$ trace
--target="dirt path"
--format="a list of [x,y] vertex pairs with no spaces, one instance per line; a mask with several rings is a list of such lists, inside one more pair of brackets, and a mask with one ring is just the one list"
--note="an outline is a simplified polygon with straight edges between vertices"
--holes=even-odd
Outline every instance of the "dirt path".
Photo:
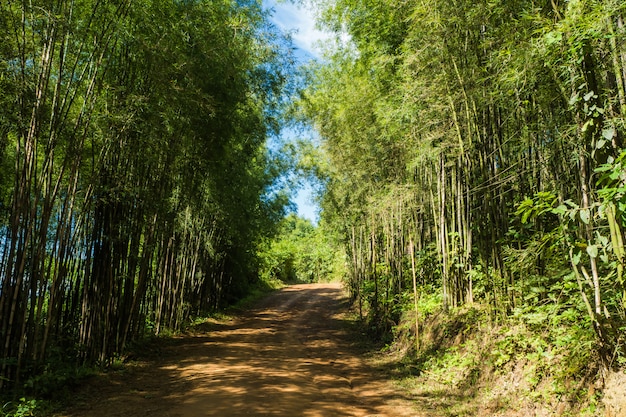
[[219,416],[304,416],[308,417],[327,416],[339,417],[350,416],[419,416],[406,400],[399,397],[380,373],[368,366],[351,341],[353,337],[344,321],[347,304],[340,286],[336,284],[293,285],[268,297],[247,313],[229,322],[217,324],[207,333],[175,339],[163,349],[158,359],[83,387],[76,396],[76,408],[63,416],[72,417],[157,416],[180,417]]

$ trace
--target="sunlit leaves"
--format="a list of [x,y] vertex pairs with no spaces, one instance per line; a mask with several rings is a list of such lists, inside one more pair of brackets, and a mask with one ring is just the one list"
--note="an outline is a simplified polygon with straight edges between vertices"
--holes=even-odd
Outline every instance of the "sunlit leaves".
[[[624,233],[623,160],[616,159],[623,141],[624,88],[623,2],[587,0],[541,4],[529,1],[449,2],[358,2],[345,0],[334,2],[321,1],[323,24],[337,31],[348,30],[353,42],[351,48],[338,48],[316,67],[311,88],[304,93],[302,109],[321,134],[331,173],[324,211],[336,221],[353,253],[353,283],[375,294],[386,270],[397,262],[408,262],[406,253],[388,254],[398,231],[383,227],[410,212],[410,225],[400,232],[405,242],[411,237],[437,247],[436,260],[444,294],[469,294],[462,284],[475,275],[462,269],[481,266],[493,280],[480,289],[482,300],[497,305],[503,315],[515,304],[539,302],[556,294],[544,294],[565,287],[558,275],[571,271],[571,288],[575,269],[613,303],[616,298],[605,282],[616,275],[621,252],[613,252]],[[548,284],[532,290],[529,274]],[[398,204],[387,204],[391,194]],[[444,281],[449,273],[453,284]]]
[[143,0],[138,2],[63,1],[1,4],[0,11],[0,81],[0,175],[2,244],[0,290],[0,314],[3,318],[1,362],[13,364],[0,370],[0,386],[20,373],[13,363],[35,371],[43,368],[44,353],[61,343],[81,357],[67,360],[105,363],[109,356],[122,351],[126,343],[166,327],[179,328],[191,312],[216,308],[223,300],[241,295],[256,275],[256,244],[271,231],[284,211],[285,195],[269,191],[284,168],[268,155],[266,141],[275,121],[290,67],[288,45],[268,20],[260,2]]

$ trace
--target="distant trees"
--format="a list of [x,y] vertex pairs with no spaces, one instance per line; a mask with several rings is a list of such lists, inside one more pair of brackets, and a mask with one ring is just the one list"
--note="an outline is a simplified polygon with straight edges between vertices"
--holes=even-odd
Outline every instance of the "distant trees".
[[440,291],[446,308],[477,302],[488,304],[494,318],[531,311],[546,315],[541,306],[554,305],[590,322],[597,336],[598,350],[607,357],[624,351],[623,328],[625,320],[624,242],[626,222],[626,180],[624,172],[626,33],[623,2],[587,0],[545,2],[507,1],[488,2],[440,1],[411,2],[338,0],[318,3],[323,24],[332,30],[347,32],[351,40],[329,51],[325,60],[311,67],[311,86],[301,95],[300,112],[319,130],[329,162],[323,215],[341,230],[351,264],[350,285],[355,299],[367,305],[370,318],[379,324],[397,320],[402,296],[412,293],[412,262],[420,289]]
[[321,282],[333,279],[340,279],[345,270],[345,255],[338,242],[336,234],[322,224],[315,226],[308,220],[291,213],[282,220],[277,234],[271,239],[267,239],[260,247],[259,257],[261,261],[260,266],[260,272],[266,280],[279,280],[283,282]]
[[274,126],[289,60],[259,1],[220,1],[174,2],[162,0],[100,2],[87,1],[2,2],[0,10],[0,174],[0,387],[20,385],[26,377],[40,373],[53,352],[73,353],[78,363],[104,362],[147,332],[158,334],[164,328],[177,329],[190,314],[215,308],[227,299],[241,295],[256,275],[256,246],[282,215],[286,197],[280,192],[267,193],[281,169],[275,169],[265,143]]

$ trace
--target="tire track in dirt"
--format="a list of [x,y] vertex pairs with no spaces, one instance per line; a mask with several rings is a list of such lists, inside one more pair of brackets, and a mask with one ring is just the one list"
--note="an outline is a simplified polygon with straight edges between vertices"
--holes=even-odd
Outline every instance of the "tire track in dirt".
[[312,284],[290,286],[263,299],[251,310],[229,322],[216,324],[208,333],[177,338],[164,348],[159,359],[145,363],[131,372],[89,384],[78,393],[77,400],[83,399],[66,417],[162,416],[173,417],[222,416],[285,416],[322,417],[419,416],[410,407],[409,402],[401,398],[380,373],[368,366],[351,343],[353,337],[345,323],[347,302],[339,284]]

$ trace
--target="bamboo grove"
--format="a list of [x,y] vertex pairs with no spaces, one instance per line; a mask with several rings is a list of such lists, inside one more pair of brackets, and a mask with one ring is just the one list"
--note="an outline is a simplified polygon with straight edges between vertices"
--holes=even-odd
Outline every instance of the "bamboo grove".
[[487,305],[493,320],[518,315],[540,326],[553,326],[555,316],[566,326],[583,325],[594,340],[592,350],[615,366],[617,357],[623,357],[626,298],[624,279],[626,210],[626,176],[624,146],[626,106],[626,51],[625,2],[613,0],[532,0],[438,1],[337,0],[316,2],[323,26],[337,33],[337,43],[327,49],[326,60],[310,66],[310,88],[303,92],[299,102],[300,116],[318,129],[327,162],[320,167],[327,187],[323,202],[324,219],[342,231],[350,272],[350,291],[372,321],[383,330],[396,323],[407,299],[437,293],[446,309],[475,304]]
[[212,309],[243,294],[255,277],[255,248],[259,238],[269,232],[282,215],[285,197],[275,184],[282,163],[268,152],[265,139],[272,132],[288,65],[287,43],[269,23],[267,13],[257,1],[82,0],[0,1],[0,311],[0,388],[22,386],[27,378],[48,370],[56,361],[74,358],[75,364],[105,362],[141,336],[179,328],[191,314]]

